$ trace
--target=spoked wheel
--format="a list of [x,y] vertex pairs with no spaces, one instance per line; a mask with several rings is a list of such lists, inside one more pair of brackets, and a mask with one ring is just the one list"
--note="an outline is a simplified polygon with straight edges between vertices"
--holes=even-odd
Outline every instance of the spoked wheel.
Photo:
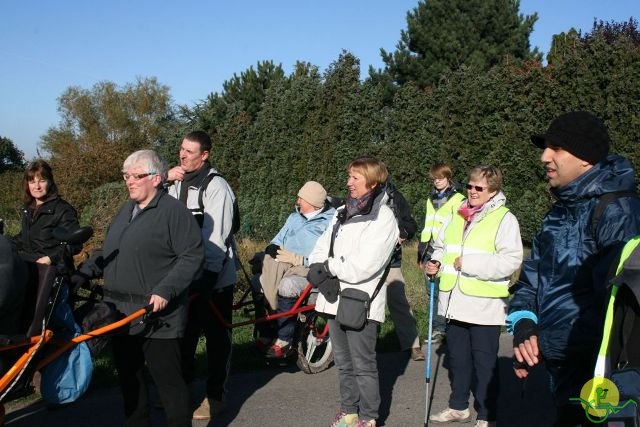
[[329,329],[326,320],[313,311],[301,315],[300,324],[300,337],[297,348],[298,353],[297,366],[303,371],[308,374],[315,374],[323,371],[329,368],[333,361],[332,345],[329,336]]

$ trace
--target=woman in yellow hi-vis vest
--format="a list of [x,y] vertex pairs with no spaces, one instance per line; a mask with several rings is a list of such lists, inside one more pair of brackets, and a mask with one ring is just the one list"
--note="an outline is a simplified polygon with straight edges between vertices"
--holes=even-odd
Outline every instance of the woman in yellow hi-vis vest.
[[447,321],[446,332],[450,377],[452,390],[447,408],[429,417],[431,422],[463,422],[469,420],[470,414],[468,401],[472,383],[475,383],[474,395],[477,414],[477,426],[489,426],[496,418],[497,383],[492,379],[497,368],[497,354],[501,327],[505,321],[509,279],[522,263],[523,252],[518,221],[512,213],[504,206],[506,199],[501,191],[502,173],[494,166],[479,166],[470,171],[467,187],[467,198],[449,222],[445,223],[433,245],[435,250],[426,266],[426,273],[430,275],[440,274],[439,314],[443,315]]

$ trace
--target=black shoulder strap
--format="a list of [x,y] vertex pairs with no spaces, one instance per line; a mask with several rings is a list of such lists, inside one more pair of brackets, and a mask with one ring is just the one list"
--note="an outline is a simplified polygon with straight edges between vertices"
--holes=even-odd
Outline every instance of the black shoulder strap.
[[387,264],[385,268],[385,270],[382,276],[371,297],[370,301],[373,301],[378,294],[382,286],[385,282],[391,267],[392,260],[390,260]]
[[626,191],[618,191],[606,193],[602,194],[598,199],[598,201],[591,218],[591,234],[595,241],[598,247],[599,247],[597,239],[597,231],[600,220],[605,210],[610,203],[620,198],[627,197],[638,197],[635,191],[624,190]]
[[201,210],[204,211],[203,194],[204,190],[206,189],[213,178],[221,175],[217,173],[208,173],[201,182],[199,187],[198,194],[198,203]]
[[[387,264],[384,272],[371,297],[369,301],[373,301],[378,294],[382,286],[385,282],[387,277],[390,270],[392,259]],[[330,245],[329,252],[329,257],[334,257],[333,251],[334,241],[339,229],[342,224],[339,218],[334,225],[332,232]]]

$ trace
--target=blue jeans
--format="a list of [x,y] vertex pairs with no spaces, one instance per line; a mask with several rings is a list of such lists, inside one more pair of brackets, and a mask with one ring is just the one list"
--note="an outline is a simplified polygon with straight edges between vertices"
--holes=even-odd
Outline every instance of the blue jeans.
[[[291,344],[293,343],[294,339],[297,316],[293,316],[277,318],[278,330],[278,338]],[[278,295],[277,310],[278,313],[286,312],[292,308],[297,300],[297,298],[289,298]]]

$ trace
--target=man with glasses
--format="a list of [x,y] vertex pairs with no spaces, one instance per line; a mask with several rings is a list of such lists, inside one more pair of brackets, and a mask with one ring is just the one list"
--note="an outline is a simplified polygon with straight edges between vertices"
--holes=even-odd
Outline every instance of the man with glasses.
[[[552,121],[546,133],[532,136],[533,143],[543,150],[541,158],[555,202],[543,220],[541,231],[534,237],[530,256],[524,261],[510,306],[507,322],[514,337],[515,374],[520,378],[527,377],[529,369],[544,360],[550,375],[558,415],[556,426],[574,426],[586,422],[583,408],[578,404],[571,404],[569,399],[579,397],[582,386],[592,377],[603,325],[607,292],[606,277],[619,247],[632,237],[640,234],[640,201],[634,194],[636,185],[633,167],[627,159],[609,153],[610,139],[606,125],[591,113],[579,111],[563,114]],[[593,215],[599,206],[604,208],[597,224]],[[615,195],[607,201],[604,194]]]
[[127,334],[119,334],[112,337],[114,362],[122,391],[127,425],[149,425],[148,399],[143,371],[146,363],[164,407],[168,426],[191,426],[187,387],[182,376],[179,339],[184,334],[187,312],[187,291],[191,282],[200,275],[204,257],[198,226],[187,209],[162,189],[163,179],[166,175],[166,167],[153,150],[140,150],[130,155],[123,164],[123,176],[130,198],[114,217],[105,236],[102,249],[96,250],[72,278],[73,283],[80,284],[84,280],[104,275],[104,301],[112,303],[121,314],[129,314],[146,305],[151,305],[153,313],[143,322],[130,325]]
[[229,185],[208,162],[213,143],[205,131],[194,131],[184,136],[181,144],[179,156],[180,164],[169,170],[168,181],[173,183],[168,188],[169,194],[182,202],[194,215],[201,227],[200,233],[205,249],[205,263],[202,277],[193,283],[191,289],[192,294],[197,295],[190,304],[189,318],[182,348],[183,366],[186,382],[194,381],[195,373],[195,354],[200,332],[204,331],[206,342],[208,373],[206,385],[206,396],[193,413],[193,419],[204,420],[221,413],[226,407],[226,386],[230,363],[232,344],[231,330],[226,328],[213,314],[209,306],[209,301],[213,302],[228,323],[232,322],[233,285],[236,280],[236,256],[232,230],[235,196]]

